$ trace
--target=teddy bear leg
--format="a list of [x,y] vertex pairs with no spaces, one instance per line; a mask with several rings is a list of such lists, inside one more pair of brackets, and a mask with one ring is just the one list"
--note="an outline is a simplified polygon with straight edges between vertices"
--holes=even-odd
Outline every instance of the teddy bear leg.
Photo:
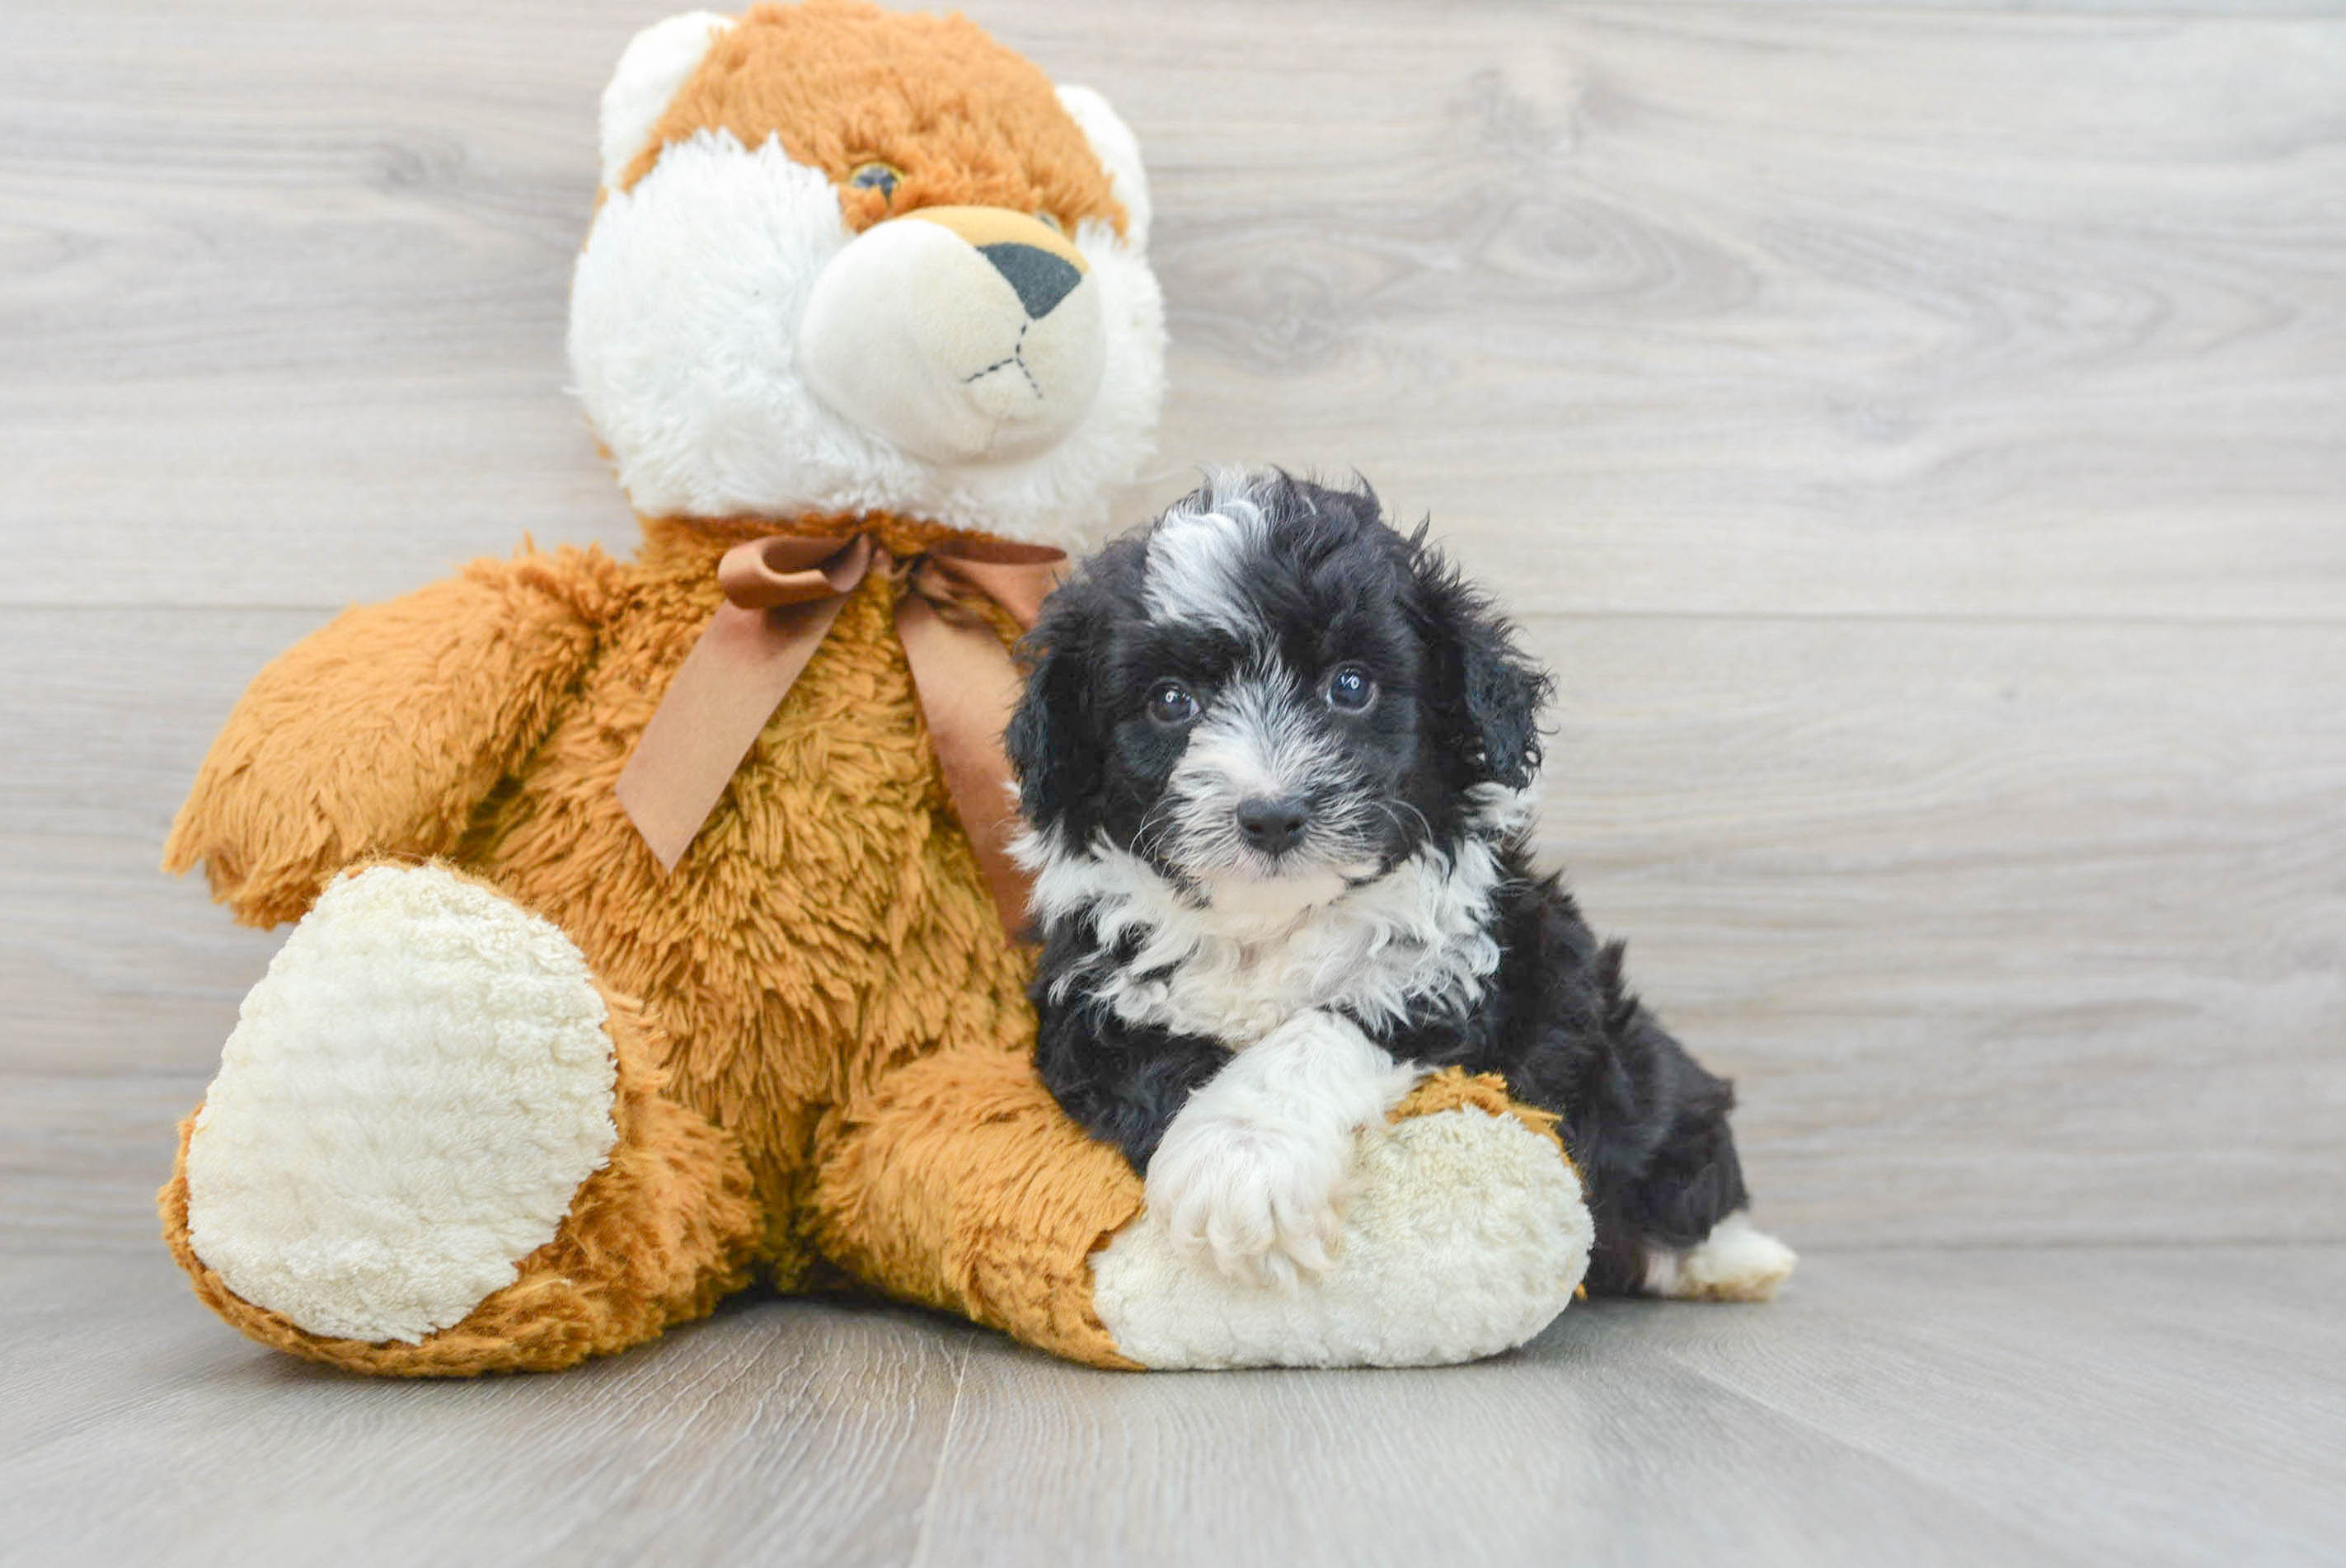
[[160,1196],[166,1239],[204,1302],[252,1339],[313,1359],[382,1375],[447,1375],[557,1368],[654,1337],[667,1325],[703,1314],[742,1282],[760,1219],[733,1136],[663,1095],[658,1022],[598,986],[579,950],[555,927],[481,882],[443,867],[376,864],[346,875],[325,890],[246,1000],[205,1103],[182,1124],[178,1164]]
[[1143,1211],[1143,1186],[1116,1149],[1089,1140],[1062,1115],[1023,1057],[991,1052],[943,1053],[903,1067],[850,1117],[819,1178],[818,1211],[821,1242],[835,1259],[884,1289],[985,1321],[1042,1349],[1099,1366],[1135,1368],[1449,1364],[1497,1353],[1536,1335],[1569,1303],[1586,1269],[1594,1232],[1577,1178],[1546,1116],[1512,1105],[1497,1080],[1447,1073],[1423,1083],[1396,1111],[1391,1127],[1365,1135],[1332,1268],[1290,1289],[1229,1279]]
[[896,1296],[966,1316],[1063,1357],[1106,1367],[1136,1368],[1094,1310],[1089,1262],[1094,1248],[1141,1210],[1141,1186],[1117,1150],[1087,1139],[1042,1088],[1025,1054],[966,1047],[939,1053],[900,1066],[851,1108],[827,1142],[819,1160],[814,1203],[815,1241],[824,1254],[861,1280]]

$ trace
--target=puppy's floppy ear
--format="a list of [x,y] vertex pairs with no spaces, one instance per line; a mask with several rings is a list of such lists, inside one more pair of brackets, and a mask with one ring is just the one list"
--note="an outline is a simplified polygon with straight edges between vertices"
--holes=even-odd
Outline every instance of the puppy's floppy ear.
[[1059,588],[1047,601],[1035,625],[1018,647],[1030,670],[1022,697],[1005,732],[1005,753],[1019,781],[1021,811],[1039,830],[1056,830],[1071,810],[1098,791],[1101,775],[1099,744],[1093,718],[1091,656],[1099,621],[1087,584],[1080,578]]
[[1511,789],[1527,789],[1539,770],[1543,757],[1537,725],[1553,681],[1515,649],[1509,629],[1494,616],[1474,623],[1464,639],[1463,686],[1465,714],[1477,733],[1480,767],[1489,779]]
[[1554,682],[1517,647],[1512,628],[1483,595],[1464,581],[1454,567],[1426,542],[1423,526],[1408,543],[1419,593],[1421,630],[1434,658],[1428,691],[1446,749],[1467,767],[1467,783],[1494,782],[1515,790],[1530,787],[1541,766],[1540,718]]

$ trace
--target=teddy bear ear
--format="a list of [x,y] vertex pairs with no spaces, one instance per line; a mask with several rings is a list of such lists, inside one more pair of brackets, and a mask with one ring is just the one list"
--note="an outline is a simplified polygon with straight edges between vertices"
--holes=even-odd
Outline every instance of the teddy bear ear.
[[614,189],[642,149],[667,107],[718,39],[736,24],[729,17],[704,11],[674,15],[637,34],[627,45],[601,98],[599,139],[603,187]]
[[1147,246],[1152,213],[1148,188],[1137,141],[1132,132],[1100,94],[1082,86],[1058,87],[1057,98],[1081,129],[1109,176],[1112,193],[1127,211],[1127,238],[1137,250]]

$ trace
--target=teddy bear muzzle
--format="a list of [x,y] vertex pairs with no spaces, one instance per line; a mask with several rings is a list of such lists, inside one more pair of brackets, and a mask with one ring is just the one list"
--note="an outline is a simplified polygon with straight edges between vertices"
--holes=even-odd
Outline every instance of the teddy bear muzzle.
[[1032,456],[1055,445],[1078,423],[1098,392],[1106,360],[1099,284],[1083,253],[1064,235],[1033,216],[993,207],[921,209],[869,228],[826,265],[814,283],[798,333],[799,362],[806,385],[830,410],[918,459],[943,463]]

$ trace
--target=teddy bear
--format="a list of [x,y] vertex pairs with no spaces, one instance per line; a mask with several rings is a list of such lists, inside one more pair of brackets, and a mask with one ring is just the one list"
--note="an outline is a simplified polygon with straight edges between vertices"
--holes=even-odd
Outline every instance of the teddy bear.
[[811,0],[664,20],[629,43],[600,102],[601,190],[573,279],[567,354],[586,414],[642,524],[637,555],[525,548],[391,602],[350,609],[262,670],[225,723],[169,835],[167,869],[204,868],[213,894],[248,924],[293,926],[242,1009],[160,1198],[167,1242],[206,1305],[257,1341],[340,1368],[397,1376],[556,1369],[649,1339],[757,1281],[784,1293],[859,1287],[965,1315],[1058,1355],[1114,1368],[1457,1361],[1520,1343],[1565,1307],[1586,1266],[1589,1218],[1554,1126],[1487,1079],[1432,1078],[1364,1145],[1335,1267],[1284,1294],[1222,1277],[1151,1222],[1123,1156],[1076,1130],[1038,1084],[1001,728],[1018,687],[1011,650],[1061,563],[1148,453],[1163,380],[1162,305],[1147,258],[1150,198],[1133,136],[1099,95],[1050,79],[966,20]]

